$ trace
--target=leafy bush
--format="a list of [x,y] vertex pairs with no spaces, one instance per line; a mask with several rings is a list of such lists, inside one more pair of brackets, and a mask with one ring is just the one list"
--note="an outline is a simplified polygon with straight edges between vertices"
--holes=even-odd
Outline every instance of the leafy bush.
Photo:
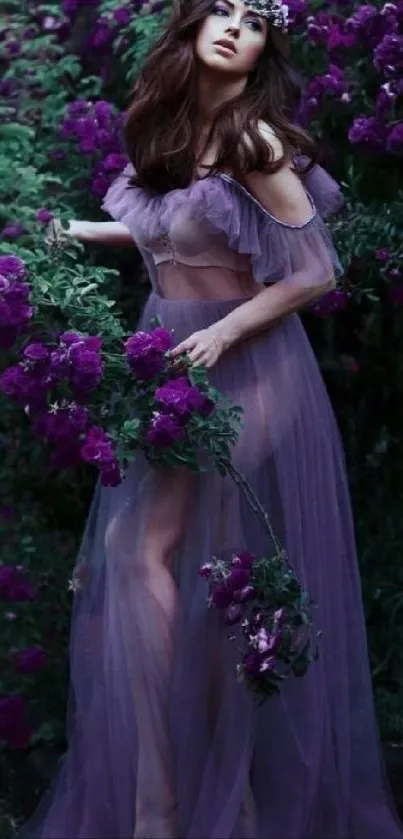
[[[403,541],[402,343],[403,339],[403,200],[401,159],[403,155],[403,3],[330,4],[321,0],[290,0],[294,57],[305,76],[306,91],[299,118],[320,140],[327,168],[342,182],[347,200],[345,211],[330,223],[345,271],[342,285],[304,317],[320,361],[342,430],[353,494],[377,708],[383,739],[403,738],[403,649],[401,545]],[[15,255],[25,262],[33,289],[33,304],[40,304],[42,331],[52,334],[75,328],[101,335],[103,329],[133,329],[147,286],[137,253],[74,245],[52,257],[44,244],[44,226],[50,217],[101,219],[100,201],[125,161],[120,138],[122,114],[134,78],[167,13],[168,3],[115,0],[68,0],[43,2],[4,0],[0,36],[0,255]],[[69,608],[68,583],[95,478],[86,471],[53,472],[24,415],[0,394],[0,518],[1,562],[15,571],[0,570],[1,671],[0,738],[10,767],[39,748],[63,748],[64,697],[66,693]],[[0,290],[1,370],[13,361],[9,314]],[[10,768],[9,793],[15,795],[14,773]]]

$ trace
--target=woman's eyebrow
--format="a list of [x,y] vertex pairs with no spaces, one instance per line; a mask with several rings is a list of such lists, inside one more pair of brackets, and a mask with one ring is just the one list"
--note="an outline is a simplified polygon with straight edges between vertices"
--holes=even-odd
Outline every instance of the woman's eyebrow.
[[[260,16],[255,12],[246,8],[244,14],[253,17],[257,18]],[[229,0],[221,0],[221,2],[222,2],[233,9],[235,8],[234,3]]]

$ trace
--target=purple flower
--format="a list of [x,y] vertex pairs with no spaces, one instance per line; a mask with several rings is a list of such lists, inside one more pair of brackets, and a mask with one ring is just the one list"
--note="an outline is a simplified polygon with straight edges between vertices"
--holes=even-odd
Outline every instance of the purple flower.
[[386,262],[390,260],[391,259],[391,255],[390,251],[386,248],[382,248],[375,251],[375,258],[380,261],[382,262]]
[[36,362],[40,362],[44,361],[48,359],[50,354],[46,346],[40,342],[30,342],[25,348],[23,352],[23,357],[29,361]]
[[219,609],[227,609],[233,602],[233,590],[224,583],[215,588],[212,594],[212,601],[215,606]]
[[348,138],[351,144],[366,146],[372,150],[383,149],[385,144],[386,136],[386,130],[384,125],[374,116],[367,117],[360,116],[355,119],[348,132]]
[[316,315],[320,317],[326,317],[332,314],[345,310],[348,305],[349,296],[347,292],[342,289],[334,289],[323,297],[322,299],[311,307],[311,311]]
[[242,589],[249,584],[251,574],[250,569],[239,566],[234,566],[231,571],[227,580],[227,584],[231,589],[234,593],[235,592]]
[[125,26],[129,24],[131,20],[131,11],[126,7],[120,7],[114,10],[113,17],[116,22],[122,26]]
[[37,415],[33,422],[33,429],[35,433],[55,443],[60,443],[66,439],[68,440],[77,436],[77,430],[73,423],[68,410],[63,409],[51,408],[51,409]]
[[9,222],[2,230],[0,235],[1,239],[10,241],[15,239],[22,235],[26,232],[24,226],[17,222]]
[[254,677],[259,677],[261,674],[261,667],[264,659],[262,655],[257,652],[251,652],[246,655],[244,661],[244,668],[248,674]]
[[21,258],[12,254],[7,254],[5,255],[0,255],[0,274],[7,278],[9,280],[25,280],[28,275],[28,271],[27,267]]
[[162,372],[166,365],[165,354],[171,347],[173,341],[171,333],[164,329],[159,327],[149,332],[137,332],[125,342],[126,355],[131,369],[138,379],[145,380],[156,378]]
[[81,448],[81,455],[84,461],[99,464],[97,465],[108,467],[115,462],[115,453],[113,444],[103,429],[97,426],[92,426],[88,431],[83,445]]
[[149,444],[161,449],[167,448],[183,439],[184,435],[184,430],[182,426],[175,417],[165,413],[155,413],[147,432],[146,439]]
[[98,123],[104,126],[109,122],[114,113],[114,108],[108,101],[102,100],[98,100],[94,105],[94,113],[97,119]]
[[398,76],[403,70],[403,36],[396,34],[386,34],[376,48],[374,52],[374,65],[385,77],[390,78],[394,76]]
[[386,82],[381,87],[377,96],[375,108],[375,115],[378,120],[383,120],[388,117],[396,99],[397,93],[392,82]]
[[54,218],[54,214],[46,208],[42,208],[37,211],[36,216],[36,220],[40,221],[41,223],[45,223],[45,224],[49,222]]
[[119,485],[122,481],[122,476],[120,468],[117,461],[101,471],[101,484],[106,487],[115,487]]
[[42,670],[46,662],[46,655],[43,649],[34,645],[33,647],[26,648],[21,650],[16,653],[14,659],[16,671],[20,674],[28,675],[29,674],[34,674]]
[[155,395],[156,401],[163,405],[165,409],[181,418],[182,422],[187,422],[194,411],[206,416],[213,410],[214,403],[205,396],[196,386],[192,386],[187,377],[182,376],[168,381],[155,391]]
[[243,551],[233,557],[232,562],[232,566],[239,566],[245,569],[251,569],[253,564],[255,560],[255,556],[247,551]]
[[26,577],[25,570],[15,566],[0,566],[0,596],[8,600],[16,602],[36,599],[36,588]]
[[35,375],[35,370],[26,369],[20,364],[9,366],[0,376],[0,391],[10,398],[25,406],[29,406],[37,408],[43,407],[46,401],[45,397],[47,390],[47,383],[39,376]]
[[107,172],[112,171],[119,170],[123,169],[126,165],[128,161],[127,156],[119,153],[109,153],[103,161],[103,167]]

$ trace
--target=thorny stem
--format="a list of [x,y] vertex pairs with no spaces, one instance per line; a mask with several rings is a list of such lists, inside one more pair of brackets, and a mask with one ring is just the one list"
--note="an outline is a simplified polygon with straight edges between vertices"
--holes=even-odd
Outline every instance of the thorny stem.
[[225,458],[220,458],[220,462],[226,471],[242,492],[247,503],[252,510],[258,517],[263,527],[268,534],[274,545],[278,555],[282,557],[291,568],[286,552],[277,538],[270,521],[268,513],[265,510],[244,476],[237,470],[229,459]]

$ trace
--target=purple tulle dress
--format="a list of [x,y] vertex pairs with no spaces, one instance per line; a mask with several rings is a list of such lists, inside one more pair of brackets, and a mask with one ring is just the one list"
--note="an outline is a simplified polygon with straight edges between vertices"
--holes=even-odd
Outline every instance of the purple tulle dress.
[[[262,502],[300,578],[316,602],[315,621],[323,633],[319,659],[302,679],[289,678],[279,695],[258,708],[236,676],[236,647],[230,643],[218,615],[206,606],[206,583],[197,572],[213,555],[247,550],[263,555],[268,551],[267,536],[231,480],[209,470],[198,477],[184,471],[158,472],[139,456],[122,486],[96,489],[76,568],[82,586],[76,595],[71,638],[71,690],[68,749],[59,776],[22,835],[44,839],[258,839],[402,839],[403,834],[392,808],[385,783],[372,700],[364,621],[345,466],[339,435],[318,366],[298,316],[294,314],[226,352],[211,371],[212,382],[244,410],[244,428],[234,452],[234,461]],[[341,271],[323,216],[341,206],[340,188],[320,166],[303,178],[313,208],[310,220],[298,226],[278,221],[239,183],[227,175],[214,175],[159,197],[139,188],[127,188],[131,165],[112,184],[103,207],[131,230],[148,269],[153,287],[139,325],[146,330],[157,314],[178,341],[218,320],[261,289],[261,283],[320,284]]]

